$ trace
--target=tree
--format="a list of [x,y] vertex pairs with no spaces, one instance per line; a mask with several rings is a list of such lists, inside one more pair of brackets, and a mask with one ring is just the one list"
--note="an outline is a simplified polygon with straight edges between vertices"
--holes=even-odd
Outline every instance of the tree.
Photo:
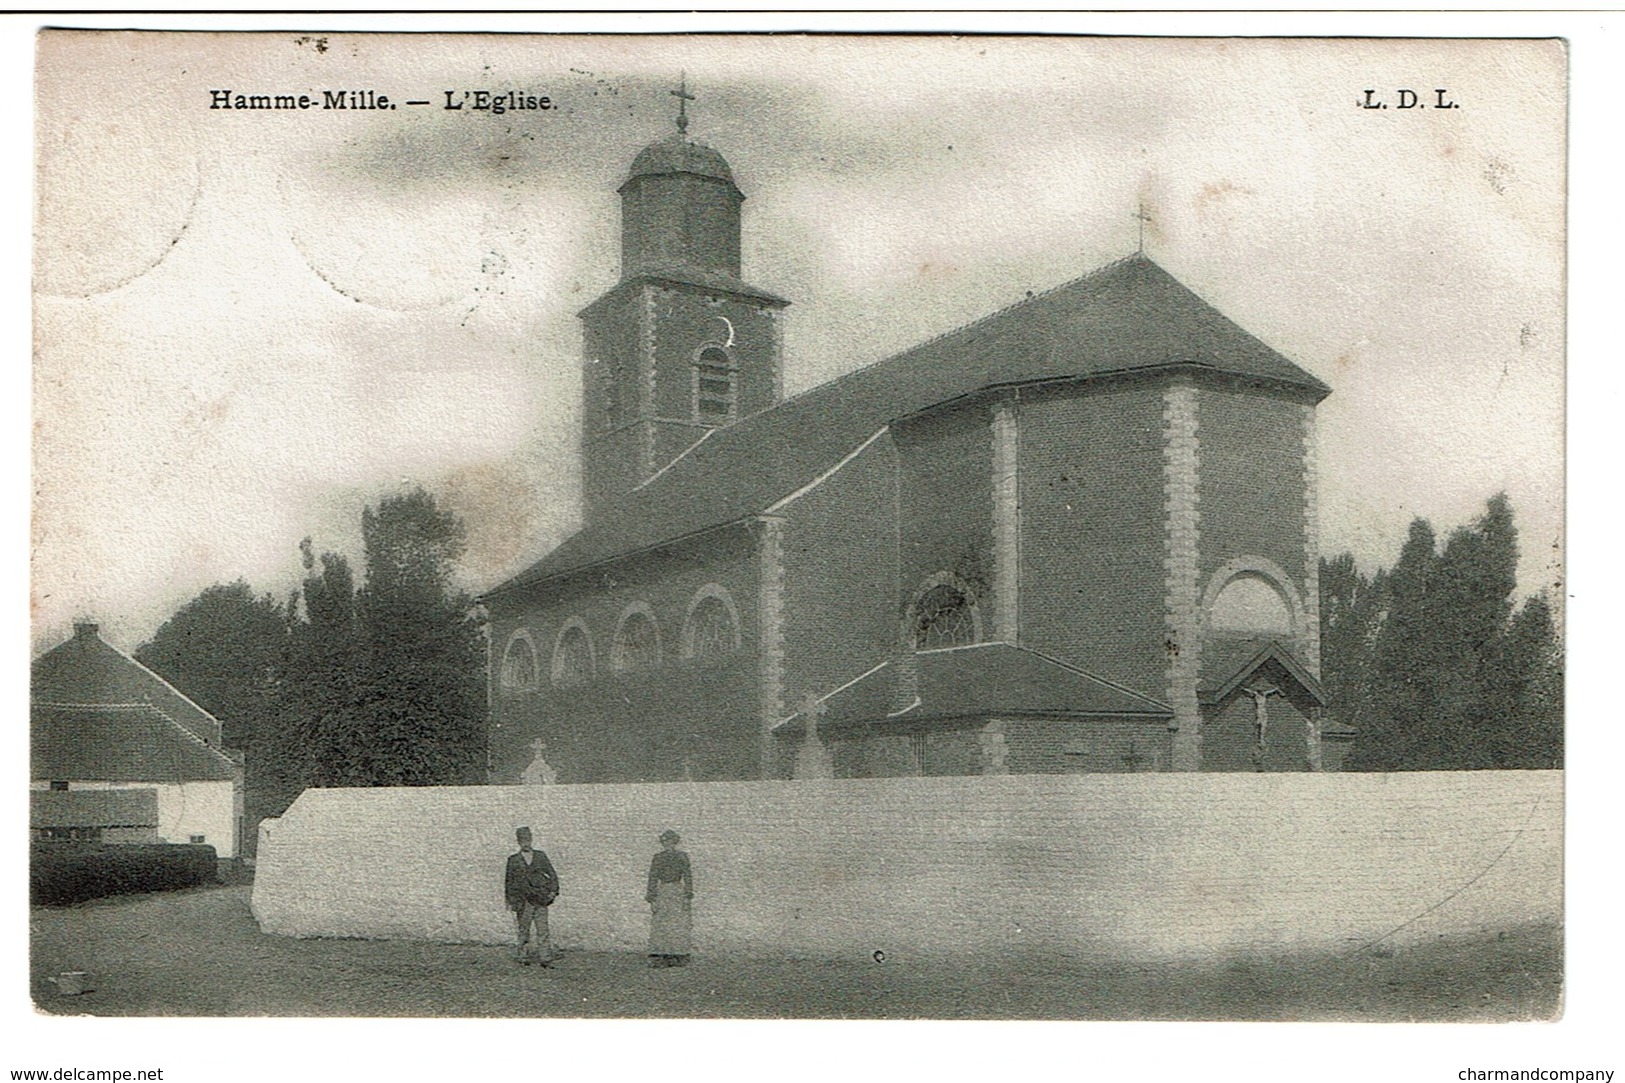
[[227,748],[246,749],[276,714],[283,654],[287,636],[286,613],[270,595],[256,597],[248,583],[240,579],[230,585],[212,585],[178,609],[136,653],[137,660],[162,676],[222,722],[222,742]]
[[1435,534],[1426,519],[1414,519],[1399,559],[1387,579],[1384,611],[1373,643],[1370,682],[1370,710],[1354,741],[1347,765],[1352,770],[1399,770],[1424,722],[1429,707],[1435,700],[1431,635],[1433,581],[1436,569]]
[[1497,767],[1550,767],[1562,762],[1562,657],[1546,600],[1533,597],[1513,616],[1518,547],[1512,508],[1504,493],[1496,495],[1474,522],[1452,532],[1440,552],[1430,524],[1418,518],[1389,579],[1370,658],[1368,709],[1361,722],[1347,766],[1355,770],[1458,770]]
[[1412,723],[1405,749],[1405,765],[1413,769],[1456,770],[1493,767],[1490,732],[1495,724],[1496,707],[1489,694],[1498,646],[1511,612],[1517,560],[1516,532],[1507,496],[1500,494],[1488,501],[1485,513],[1474,522],[1452,532],[1433,567],[1426,607],[1428,618],[1424,640],[1430,694]]
[[303,620],[296,625],[292,639],[286,726],[282,727],[291,782],[303,786],[343,784],[345,773],[339,765],[352,742],[350,723],[361,694],[361,628],[358,620],[354,576],[345,557],[326,551],[317,559],[309,537],[300,546],[306,576],[302,584]]
[[1372,710],[1373,651],[1381,622],[1388,574],[1381,569],[1370,579],[1358,570],[1352,554],[1346,552],[1331,560],[1321,559],[1319,577],[1321,637],[1321,675],[1332,719],[1354,727],[1357,734],[1369,727]]
[[1523,769],[1561,768],[1563,761],[1563,704],[1564,664],[1547,599],[1539,595],[1529,598],[1510,623],[1497,646],[1488,693],[1493,711],[1488,735],[1494,767]]
[[[483,781],[485,764],[485,691],[483,634],[468,597],[453,588],[455,564],[465,547],[465,525],[420,487],[385,499],[362,516],[367,571],[364,588],[354,595],[355,653],[345,661],[348,684],[328,684],[316,741],[315,779],[325,785],[408,785],[473,784]],[[335,603],[343,593],[344,580],[324,563],[322,601]]]

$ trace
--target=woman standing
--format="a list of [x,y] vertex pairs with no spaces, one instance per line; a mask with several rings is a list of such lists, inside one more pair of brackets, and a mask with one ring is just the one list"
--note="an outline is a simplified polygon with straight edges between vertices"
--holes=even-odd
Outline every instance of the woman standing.
[[654,855],[648,876],[646,899],[652,906],[649,946],[650,965],[655,968],[687,965],[691,947],[691,902],[693,895],[693,880],[688,854],[676,848],[681,838],[675,831],[667,830],[659,838],[662,850]]

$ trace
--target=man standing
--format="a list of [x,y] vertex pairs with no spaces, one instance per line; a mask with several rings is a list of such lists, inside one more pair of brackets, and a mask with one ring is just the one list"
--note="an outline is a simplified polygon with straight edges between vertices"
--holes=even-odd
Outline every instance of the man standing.
[[526,965],[537,962],[546,968],[554,958],[550,937],[547,910],[559,893],[558,877],[546,854],[532,846],[532,833],[530,827],[519,827],[516,832],[519,852],[508,857],[505,879],[506,906],[516,914],[519,962]]

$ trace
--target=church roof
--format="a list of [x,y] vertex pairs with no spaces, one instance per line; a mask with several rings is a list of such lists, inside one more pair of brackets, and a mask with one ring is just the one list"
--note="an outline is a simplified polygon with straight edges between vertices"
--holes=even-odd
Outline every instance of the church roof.
[[640,176],[679,173],[690,173],[724,180],[731,185],[735,183],[728,164],[721,154],[712,148],[688,140],[681,135],[675,134],[645,148],[635,158],[629,171],[628,181]]
[[31,666],[31,700],[36,704],[92,706],[148,703],[209,745],[219,746],[222,731],[218,720],[150,669],[100,638],[95,624],[79,624],[72,638],[36,658]]
[[[896,686],[902,678],[897,661],[890,661],[824,697],[820,725],[869,724],[1005,714],[1171,718],[1169,706],[1039,652],[1005,643],[982,644],[917,652],[913,657],[915,693],[913,702],[894,707]],[[800,712],[780,724],[800,728]]]
[[1236,325],[1143,254],[1136,254],[880,362],[837,378],[714,433],[643,485],[606,506],[594,520],[537,563],[487,593],[491,596],[756,515],[812,482],[892,422],[940,404],[991,389],[1037,382],[1106,377],[1170,369],[1221,373],[1308,393],[1317,401],[1330,392],[1325,384]]

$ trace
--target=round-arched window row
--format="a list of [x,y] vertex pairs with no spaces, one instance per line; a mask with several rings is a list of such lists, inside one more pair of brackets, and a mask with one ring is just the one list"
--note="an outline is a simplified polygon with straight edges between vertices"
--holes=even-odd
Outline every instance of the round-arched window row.
[[533,691],[537,685],[537,654],[529,633],[524,629],[519,629],[510,635],[503,655],[499,677],[501,688],[511,692]]
[[729,592],[719,584],[712,583],[699,589],[690,603],[684,626],[682,642],[682,658],[703,665],[718,663],[740,648],[740,625],[737,609]]
[[570,687],[583,684],[592,679],[595,672],[595,659],[591,636],[584,622],[578,617],[571,617],[561,628],[555,643],[552,662],[552,682],[559,687]]
[[621,673],[642,672],[656,668],[661,662],[661,645],[658,627],[651,609],[646,603],[637,602],[627,607],[620,618],[611,649],[611,669]]
[[[727,589],[717,584],[709,584],[697,591],[690,603],[681,641],[681,658],[701,664],[711,664],[737,652],[741,644],[737,607]],[[611,644],[609,666],[616,673],[637,673],[659,668],[664,657],[659,626],[651,607],[645,602],[634,602],[622,612]],[[596,657],[592,637],[583,618],[576,616],[567,619],[557,635],[552,655],[551,678],[554,685],[564,687],[578,686],[592,680],[596,673]],[[504,659],[503,688],[534,688],[537,664],[528,633],[515,633]]]

